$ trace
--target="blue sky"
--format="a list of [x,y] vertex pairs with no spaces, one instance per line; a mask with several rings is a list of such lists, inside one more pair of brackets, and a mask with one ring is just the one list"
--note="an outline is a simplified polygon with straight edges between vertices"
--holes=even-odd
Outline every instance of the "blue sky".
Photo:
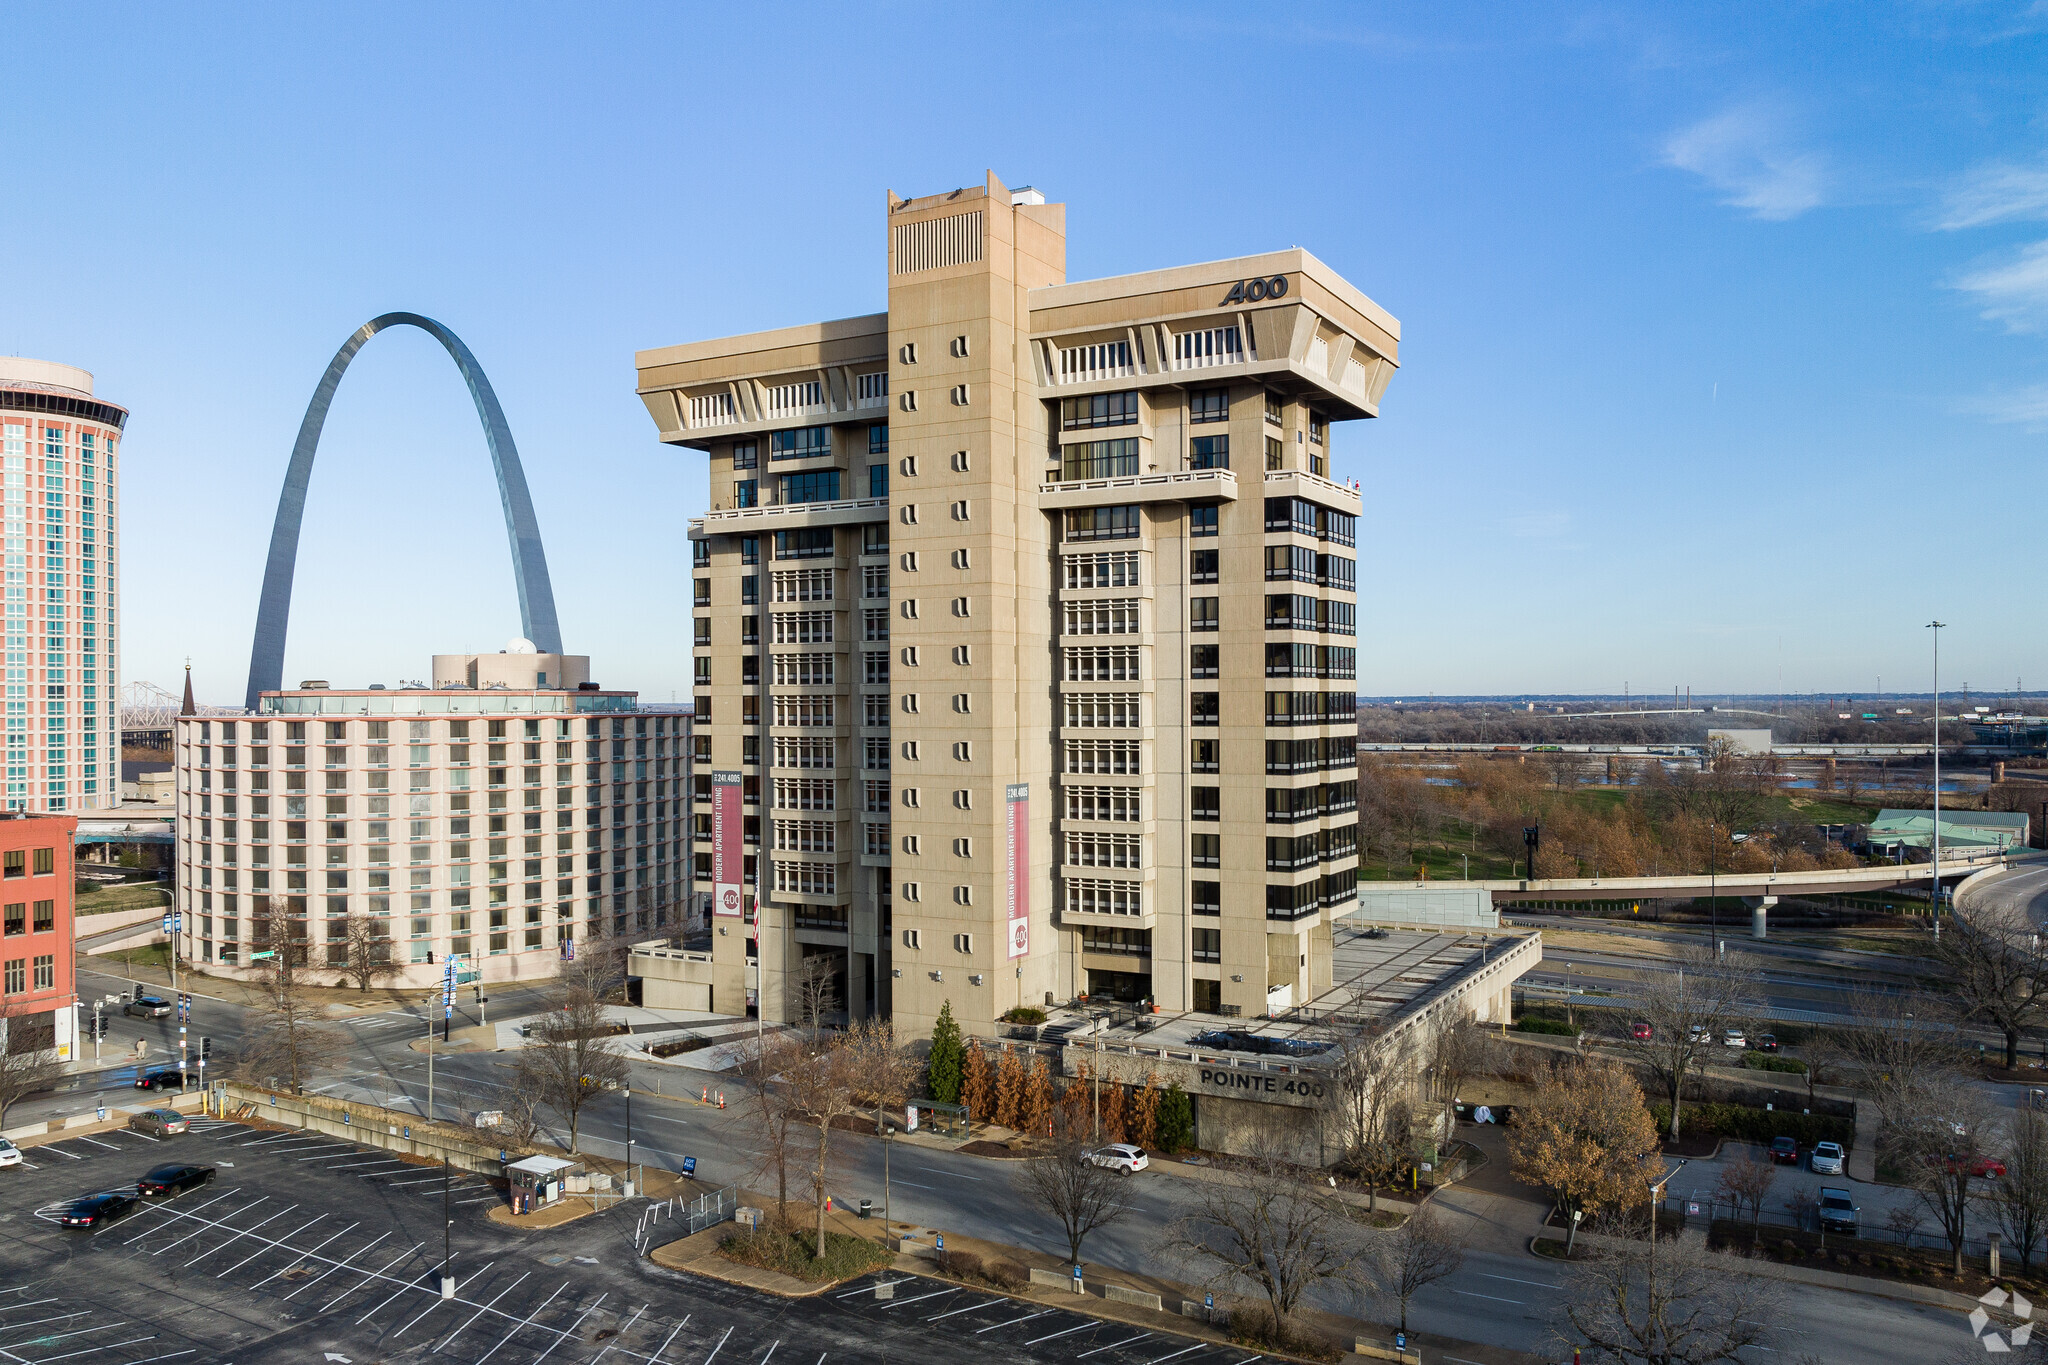
[[[1338,428],[1336,474],[1362,480],[1360,692],[1858,691],[1928,686],[1927,620],[1944,619],[1944,685],[2048,687],[2035,527],[2048,408],[2048,5],[1175,5],[17,7],[10,11],[0,223],[0,350],[84,365],[133,416],[125,449],[125,675],[171,686],[188,655],[204,699],[238,701],[276,488],[306,399],[335,347],[370,315],[399,308],[436,316],[468,340],[502,395],[535,489],[568,647],[593,654],[598,677],[663,700],[688,684],[685,520],[704,506],[703,457],[659,446],[632,390],[635,349],[875,309],[883,296],[883,190],[925,194],[997,175],[1067,202],[1072,279],[1301,244],[1403,320],[1403,362],[1376,421]],[[451,365],[422,333],[390,332],[360,355],[334,404],[309,507],[286,674],[354,684],[423,676],[434,650],[497,648],[519,628],[501,519],[476,421]]]

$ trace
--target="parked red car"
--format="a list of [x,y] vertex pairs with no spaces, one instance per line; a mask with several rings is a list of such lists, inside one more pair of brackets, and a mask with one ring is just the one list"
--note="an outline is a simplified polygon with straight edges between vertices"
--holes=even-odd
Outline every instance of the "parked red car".
[[1942,1159],[1951,1172],[1967,1167],[1970,1176],[1984,1178],[2003,1178],[2007,1171],[2003,1163],[1992,1157],[1982,1155],[1971,1158],[1950,1154]]
[[1781,1136],[1774,1138],[1770,1148],[1771,1161],[1775,1164],[1791,1165],[1795,1166],[1799,1164],[1800,1150],[1797,1140],[1788,1136]]
[[1648,1022],[1638,1021],[1631,1025],[1631,1033],[1634,1040],[1639,1041],[1650,1041],[1654,1032]]

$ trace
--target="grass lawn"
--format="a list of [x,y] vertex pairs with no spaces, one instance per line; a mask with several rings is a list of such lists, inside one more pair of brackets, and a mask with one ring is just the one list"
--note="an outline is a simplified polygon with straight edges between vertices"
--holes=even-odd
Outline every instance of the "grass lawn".
[[97,955],[92,960],[98,970],[112,970],[117,964],[123,968],[131,966],[168,969],[170,965],[170,948],[168,944],[158,943]]
[[837,1282],[884,1268],[893,1262],[894,1256],[879,1243],[841,1233],[827,1232],[825,1257],[815,1257],[816,1232],[786,1233],[765,1230],[756,1232],[735,1232],[719,1241],[719,1254],[738,1263],[768,1269],[813,1282]]
[[76,914],[86,915],[138,908],[168,905],[170,901],[168,891],[162,884],[150,882],[120,885],[81,894],[76,897]]

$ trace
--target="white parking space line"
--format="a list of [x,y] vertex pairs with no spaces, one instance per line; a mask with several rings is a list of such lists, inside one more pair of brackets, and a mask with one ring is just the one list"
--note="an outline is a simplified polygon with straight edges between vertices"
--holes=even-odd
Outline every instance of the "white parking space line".
[[[392,1334],[393,1339],[401,1337],[415,1325],[441,1306],[452,1301],[440,1299],[437,1294],[430,1302],[427,1307]],[[487,1263],[467,1278],[475,1279],[489,1272],[496,1261]]]
[[567,1282],[563,1282],[525,1318],[516,1323],[503,1337],[476,1361],[474,1365],[484,1365],[485,1361],[515,1335],[533,1321],[567,1286]]
[[59,1334],[46,1334],[34,1339],[34,1344],[40,1345],[94,1332],[110,1330],[114,1328],[134,1325],[124,1319],[116,1322]]
[[1182,1350],[1152,1360],[1148,1365],[1163,1365],[1163,1362],[1169,1361],[1198,1350],[1204,1349],[1213,1343],[1199,1342]]
[[[399,1288],[356,1321],[360,1325],[403,1294],[406,1290],[422,1287],[429,1273],[438,1276],[439,1270],[438,1265],[433,1265],[420,1275],[412,1280],[400,1283]],[[379,1274],[378,1278],[386,1278]]]
[[958,1286],[952,1286],[918,1296],[910,1299],[898,1300],[884,1304],[879,1311],[884,1311],[899,1306],[905,1306],[960,1291]]
[[1076,1326],[1028,1341],[1022,1345],[1028,1346],[1037,1344],[1042,1341],[1051,1340],[1102,1325],[1098,1320],[1091,1319]]
[[112,1150],[124,1150],[116,1145],[104,1142],[92,1137],[81,1135],[74,1139]]
[[45,1144],[35,1150],[39,1152],[49,1152],[64,1156],[73,1160],[84,1160],[83,1156],[66,1151],[53,1144]]
[[490,1202],[502,1198],[495,1193],[480,1198],[457,1201],[453,1203],[458,1206],[483,1202]]
[[352,1169],[359,1167],[398,1164],[394,1159],[384,1158],[326,1166],[319,1169],[330,1171]]
[[[1148,1333],[1143,1333],[1122,1341],[1094,1348],[1076,1357],[1077,1360],[1086,1359],[1093,1355],[1150,1338],[1154,1334]],[[1254,1361],[1260,1357],[1253,1357]]]
[[[332,1299],[318,1311],[324,1313],[375,1279],[384,1278],[383,1272],[418,1251],[423,1242],[394,1257],[377,1270],[364,1272],[364,1279],[358,1284]],[[343,1263],[336,1263],[333,1269],[339,1269]]]
[[509,1292],[531,1275],[530,1271],[522,1274],[486,1304],[479,1307],[476,1313],[453,1332],[450,1336],[433,1350],[437,1353],[444,1350],[447,1344],[490,1309]]
[[151,1143],[158,1143],[160,1139],[140,1131],[132,1130],[123,1130],[125,1135],[138,1138]]
[[[575,1335],[579,1330],[584,1320],[601,1304],[608,1294],[601,1293],[577,1318],[568,1329],[543,1329],[558,1331],[556,1339],[533,1360],[532,1365],[537,1365],[560,1344],[562,1340]],[[774,1351],[771,1345],[770,1355]],[[483,1365],[481,1359],[477,1365]]]
[[183,1265],[188,1267],[216,1251],[222,1250],[242,1238],[250,1235],[270,1222],[284,1216],[298,1206],[294,1203],[271,1215],[248,1229],[236,1231],[234,1235],[217,1246],[205,1249]]
[[157,1339],[157,1334],[150,1334],[118,1342],[93,1347],[58,1355],[39,1358],[33,1365],[46,1365],[78,1356],[117,1349],[121,1347]]
[[768,1362],[772,1357],[781,1342],[778,1337],[771,1345],[768,1351],[762,1358],[758,1365],[768,1365]]
[[644,1303],[626,1323],[619,1328],[613,1344],[608,1346],[592,1359],[591,1365],[594,1365],[612,1350],[616,1348],[617,1340],[622,1339],[632,1328],[649,1305]]
[[727,1331],[704,1361],[702,1365],[710,1365],[731,1335],[734,1328],[728,1327]]
[[[312,1248],[312,1252],[317,1252],[329,1243],[361,1224],[359,1223],[352,1223],[330,1235]],[[273,1279],[287,1272],[292,1266],[287,1265],[274,1272],[263,1280],[251,1287],[252,1291]]]
[[951,1310],[923,1320],[933,1322],[952,1316],[977,1311],[981,1309],[1001,1304],[1006,1304],[1013,1301],[1006,1299],[998,1299]]
[[266,1155],[279,1155],[289,1152],[304,1152],[324,1150],[332,1151],[336,1149],[353,1147],[353,1143],[340,1142],[336,1143],[305,1143],[289,1144],[275,1148],[273,1152]]
[[688,1323],[691,1315],[687,1313],[682,1320],[678,1322],[657,1351],[645,1357],[650,1365],[660,1365],[660,1359],[674,1339]]
[[[174,1247],[210,1229],[217,1229],[225,1226],[224,1222],[216,1222],[212,1220],[196,1219],[199,1225],[194,1231],[152,1252],[152,1255],[160,1255]],[[230,1212],[224,1217],[232,1217],[246,1211],[267,1200],[269,1196],[258,1196],[256,1200]],[[165,1210],[182,1216],[184,1211]]]
[[1039,1317],[1048,1315],[1057,1310],[1041,1310],[1040,1312],[1016,1318],[976,1330],[976,1334],[981,1334],[1013,1325]]
[[[216,1278],[222,1278],[245,1265],[270,1249],[266,1247],[258,1250],[226,1270],[217,1273]],[[328,1215],[321,1213],[291,1232],[284,1234],[280,1240],[287,1240],[298,1235]]]
[[0,1324],[6,1330],[12,1330],[54,1322],[67,1320],[89,1315],[88,1311],[80,1311],[36,1319],[12,1322]]
[[[218,1194],[212,1199],[203,1202],[187,1212],[194,1213],[230,1197],[238,1191],[227,1190]],[[152,1228],[124,1241],[123,1245],[131,1245],[153,1234],[159,1228]],[[168,1205],[157,1204],[145,1206],[151,1212],[168,1212]]]

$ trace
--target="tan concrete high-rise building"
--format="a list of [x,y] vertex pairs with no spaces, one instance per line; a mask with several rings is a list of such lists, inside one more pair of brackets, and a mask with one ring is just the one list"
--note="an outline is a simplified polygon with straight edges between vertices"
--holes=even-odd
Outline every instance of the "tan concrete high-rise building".
[[889,1012],[906,1035],[924,1034],[946,1000],[967,1029],[986,1033],[1009,1008],[1086,995],[1251,1017],[1301,1001],[1330,984],[1330,918],[1355,897],[1355,490],[1330,479],[1331,423],[1372,416],[1397,361],[1398,323],[1302,249],[1069,284],[1063,207],[990,178],[985,185],[886,204],[886,312],[639,353],[639,391],[664,441],[709,454],[710,511],[690,528],[695,565],[697,881],[714,889],[710,1006],[737,1014],[757,992],[769,1020],[789,1017],[802,980],[828,978],[851,1015]]

